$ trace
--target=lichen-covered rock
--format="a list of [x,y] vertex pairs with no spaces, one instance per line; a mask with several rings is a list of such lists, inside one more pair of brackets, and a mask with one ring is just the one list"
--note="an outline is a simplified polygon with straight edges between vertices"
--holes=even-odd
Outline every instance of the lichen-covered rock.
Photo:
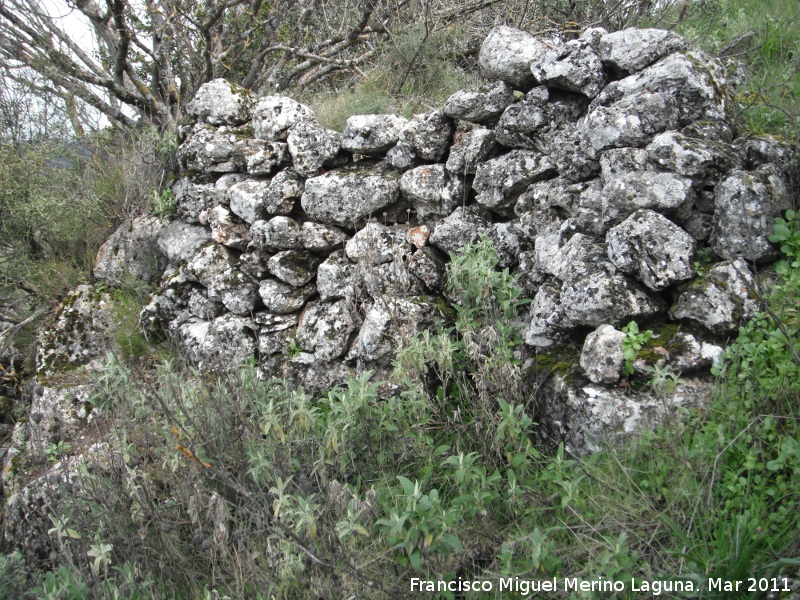
[[741,162],[732,146],[718,141],[693,139],[677,132],[666,132],[655,137],[647,148],[647,153],[650,160],[661,167],[683,176],[699,179],[712,179],[727,171],[741,166]]
[[549,135],[547,141],[549,155],[554,162],[559,175],[566,180],[573,183],[582,182],[595,178],[600,170],[597,160],[589,156],[583,149],[581,143],[581,131],[577,123],[567,123]]
[[55,324],[50,328],[39,331],[36,358],[36,372],[47,376],[85,364],[96,358],[103,356],[110,347],[110,335],[116,328],[116,323],[111,313],[112,299],[108,294],[88,285],[80,285],[67,295],[58,308]]
[[98,250],[93,271],[94,277],[98,280],[114,284],[121,284],[125,276],[128,275],[144,282],[153,282],[163,269],[166,261],[159,251],[157,243],[158,235],[165,224],[155,217],[143,216],[122,224]]
[[581,326],[597,327],[602,324],[612,324],[627,320],[653,316],[664,308],[658,299],[652,298],[635,284],[622,275],[603,269],[599,269],[584,278],[569,280],[563,283],[557,293],[553,294],[551,289],[543,287],[534,299],[531,311],[531,322],[526,334],[526,343],[533,346],[546,347],[552,344],[558,337],[559,332]]
[[315,121],[301,121],[290,129],[287,140],[289,151],[292,157],[295,171],[300,175],[306,177],[315,176],[322,167],[327,165],[336,159],[340,151],[341,141],[341,135],[337,132],[326,129]]
[[208,299],[220,301],[227,310],[236,315],[246,316],[252,313],[258,303],[258,287],[254,281],[237,269],[232,268],[225,271],[218,276],[211,279],[207,287]]
[[301,199],[301,204],[305,212],[312,220],[332,225],[350,227],[355,223],[373,214],[377,214],[398,200],[400,195],[400,177],[398,172],[391,170],[383,170],[380,165],[365,166],[361,165],[355,165],[335,170],[307,180]]
[[268,272],[267,264],[271,255],[257,248],[252,248],[247,252],[242,253],[239,258],[239,270],[255,280],[262,280]]
[[541,62],[532,65],[532,72],[537,80],[549,87],[579,93],[591,98],[596,97],[603,89],[608,82],[600,59],[591,45],[585,40],[572,40],[560,45],[546,54]]
[[276,216],[268,221],[258,220],[251,227],[252,242],[255,247],[274,252],[282,250],[299,249],[303,247],[301,238],[302,234],[301,226],[292,218],[284,216]]
[[381,263],[376,265],[368,262],[362,262],[357,265],[358,276],[368,296],[375,298],[385,295],[396,297],[403,297],[421,295],[424,291],[424,286],[421,281],[411,274],[406,261],[407,255],[397,254],[392,262]]
[[294,334],[299,318],[299,313],[280,315],[263,312],[254,314],[254,320],[259,329],[259,354],[263,357],[278,354],[287,355],[290,341]]
[[460,129],[456,131],[447,161],[445,166],[450,172],[464,176],[475,173],[477,168],[478,164],[490,158],[494,152],[496,147],[494,131],[484,128],[474,128],[467,130]]
[[204,227],[192,225],[179,221],[173,221],[161,230],[158,235],[157,244],[158,248],[167,261],[168,265],[177,265],[191,258],[201,248],[211,241],[211,232]]
[[539,269],[543,272],[555,276],[563,282],[580,280],[601,269],[612,271],[606,252],[601,240],[592,236],[579,233],[573,235],[561,246],[563,230],[559,230],[556,234],[552,234],[552,246],[548,246],[549,236],[539,236],[536,240],[536,262]]
[[302,314],[299,321],[296,334],[297,340],[303,350],[313,354],[315,359],[322,362],[332,360],[343,356],[348,350],[351,338],[356,330],[358,322],[356,317],[352,312],[349,303],[345,298],[334,302],[322,302],[309,304]]
[[186,263],[186,275],[192,280],[197,282],[206,287],[210,286],[212,282],[236,264],[235,256],[232,251],[222,245],[214,244],[209,244],[202,249]]
[[627,146],[645,146],[653,135],[698,121],[727,122],[729,104],[724,67],[717,61],[697,52],[673,53],[642,71],[608,85],[590,106],[583,128],[583,146],[589,155],[596,158],[604,148]]
[[532,86],[536,81],[531,69],[531,65],[540,63],[549,51],[553,49],[556,44],[553,40],[540,37],[535,37],[529,33],[507,26],[497,26],[492,29],[484,40],[479,53],[479,65],[484,76],[489,79],[500,79],[516,87],[525,88]]
[[398,142],[401,132],[408,122],[405,118],[397,115],[358,115],[348,118],[341,139],[341,147],[356,154],[369,155],[379,155],[385,153]]
[[447,253],[455,252],[463,246],[477,241],[481,232],[487,234],[491,229],[491,224],[482,213],[480,207],[474,206],[459,207],[450,215],[441,221],[435,224],[429,239],[429,243]]
[[258,329],[253,320],[232,314],[217,317],[211,324],[210,333],[214,341],[213,349],[216,359],[217,370],[224,371],[233,366],[237,366],[249,360],[254,354],[256,350]]
[[203,184],[192,182],[188,177],[183,177],[173,185],[172,190],[176,205],[176,211],[178,218],[188,223],[199,223],[200,214],[219,203],[224,195],[219,192],[214,184]]
[[310,284],[300,287],[291,286],[275,280],[268,279],[260,282],[259,289],[259,294],[267,310],[274,314],[281,315],[297,311],[302,308],[306,301],[312,297],[316,292],[316,286]]
[[408,261],[408,268],[409,272],[423,282],[430,291],[439,292],[443,290],[445,281],[446,265],[445,257],[433,247],[427,246],[423,246],[415,251]]
[[397,144],[387,153],[387,161],[396,168],[405,169],[410,167],[416,158],[428,161],[439,161],[445,156],[453,134],[455,127],[451,119],[446,116],[440,108],[430,113],[414,115],[403,128],[400,133]]
[[477,123],[486,123],[497,119],[514,100],[513,88],[507,83],[502,80],[494,83],[456,92],[447,99],[444,108],[444,114],[452,118]]
[[580,365],[589,379],[594,383],[613,383],[619,380],[624,358],[622,342],[626,339],[626,334],[607,324],[602,324],[586,337],[580,357]]
[[498,261],[498,266],[501,268],[511,267],[517,263],[519,254],[528,247],[523,231],[519,224],[511,222],[493,224],[491,229],[488,233],[488,237],[492,241]]
[[600,178],[603,185],[609,185],[624,175],[628,175],[635,172],[656,170],[650,162],[648,152],[643,148],[635,148],[625,147],[623,148],[615,148],[606,150],[602,155],[599,161],[600,169]]
[[36,464],[45,463],[48,457],[48,450],[51,445],[74,440],[79,430],[89,422],[92,410],[90,399],[94,392],[92,385],[83,385],[60,387],[49,387],[36,385],[33,392],[28,424],[27,447],[28,456]]
[[708,369],[719,365],[724,356],[724,350],[721,346],[703,341],[691,334],[679,331],[673,337],[670,341],[669,364],[672,369],[680,373],[684,373]]
[[248,136],[248,132],[238,128],[224,126],[218,128],[203,124],[194,126],[187,138],[178,149],[177,156],[180,167],[185,171],[196,171],[208,173],[225,173],[242,172],[246,170],[246,157],[254,154],[265,147],[264,141],[255,140]]
[[538,86],[529,91],[521,102],[514,103],[505,110],[495,129],[495,137],[497,142],[509,148],[520,148],[536,150],[546,153],[550,151],[550,143],[554,134],[569,123],[575,122],[585,111],[588,101],[580,95],[552,91],[543,86]]
[[485,207],[499,212],[503,212],[512,207],[520,193],[532,183],[556,176],[555,167],[547,156],[534,151],[520,150],[513,150],[507,154],[480,164],[477,169],[473,185],[477,195],[477,202]]
[[246,222],[251,224],[263,217],[267,191],[271,185],[270,180],[258,179],[248,179],[232,184],[227,193],[230,210]]
[[610,67],[617,73],[631,73],[642,70],[670,54],[684,50],[687,46],[686,41],[679,35],[669,31],[657,29],[648,29],[628,28],[623,30],[605,34],[600,39],[597,49],[602,62]]
[[578,221],[581,227],[599,235],[604,235],[610,227],[620,222],[639,209],[649,209],[673,217],[679,222],[689,216],[690,211],[695,195],[691,180],[672,173],[648,171],[626,173],[614,179],[603,188],[591,187],[581,194],[580,205],[576,212]]
[[343,231],[336,227],[307,221],[301,226],[300,240],[303,248],[311,251],[320,252],[326,252],[342,246],[349,237]]
[[254,136],[263,140],[272,141],[282,141],[286,139],[292,127],[302,122],[314,121],[315,117],[311,109],[290,98],[283,96],[268,96],[258,100],[253,108],[252,123]]
[[297,202],[301,197],[304,190],[304,182],[296,173],[286,170],[279,173],[271,180],[269,185],[264,194],[264,202],[263,206],[265,211],[268,215],[289,215],[294,209]]
[[238,125],[250,120],[253,101],[253,94],[242,87],[223,79],[215,79],[204,84],[200,87],[192,100],[187,106],[187,113],[212,125]]
[[731,260],[740,257],[753,261],[765,261],[776,256],[777,252],[768,239],[772,232],[775,217],[792,205],[787,185],[775,166],[770,165],[762,167],[755,171],[734,171],[718,183],[715,189],[715,209],[712,232],[709,240],[711,248],[720,256]]
[[696,245],[695,240],[682,229],[660,214],[650,210],[638,210],[607,233],[608,257],[618,269],[635,277],[653,290],[661,290],[680,281],[691,279],[695,274],[691,265]]
[[348,241],[345,248],[348,258],[354,262],[375,265],[392,262],[397,255],[404,255],[410,253],[410,248],[406,238],[406,232],[405,228],[385,226],[375,222],[369,222]]
[[417,213],[418,221],[423,222],[430,219],[443,218],[450,214],[458,205],[464,202],[465,189],[463,180],[446,169],[445,165],[437,164],[420,166],[404,173],[400,181],[400,185],[403,195],[412,205]]
[[714,266],[680,295],[670,311],[670,316],[675,319],[696,321],[715,334],[727,334],[735,331],[744,319],[751,317],[758,309],[755,291],[755,283],[750,270],[744,260],[738,259],[733,262],[725,261]]
[[360,363],[391,362],[401,341],[411,339],[427,328],[432,326],[433,307],[421,298],[399,298],[391,296],[380,296],[375,298],[365,317],[356,342],[357,355]]
[[667,397],[661,397],[654,394],[609,388],[594,384],[585,385],[579,381],[571,381],[560,375],[556,375],[539,391],[540,407],[543,416],[541,426],[544,435],[553,446],[563,443],[566,452],[580,455],[603,450],[608,446],[623,443],[675,416],[679,407],[698,408],[710,400],[714,384],[700,380],[689,380],[678,383],[673,394]]
[[228,209],[221,205],[217,206],[209,210],[207,218],[211,231],[211,238],[215,243],[241,250],[245,249],[250,241],[251,236],[247,224],[242,222],[236,217]]
[[286,250],[277,253],[268,260],[268,269],[271,274],[282,281],[296,287],[300,287],[304,286],[312,280],[316,274],[316,269],[321,261],[318,257],[308,252],[300,250]]
[[360,282],[359,273],[354,264],[347,260],[343,251],[339,250],[332,253],[317,269],[317,288],[321,300],[325,301],[343,298],[355,299],[359,296]]
[[267,176],[286,165],[289,161],[289,150],[287,144],[279,142],[266,142],[259,140],[252,140],[247,147],[249,151],[245,153],[245,163],[247,173],[256,176]]
[[625,96],[610,105],[590,105],[589,112],[579,126],[581,137],[581,148],[591,159],[597,159],[606,149],[630,146],[643,147],[647,145],[654,135],[677,127],[680,121],[679,110],[675,99],[669,93],[643,91],[634,95]]
[[213,300],[208,298],[208,294],[206,290],[192,288],[189,292],[187,306],[190,313],[199,318],[208,321],[212,320],[222,315],[225,310],[225,307],[220,300]]

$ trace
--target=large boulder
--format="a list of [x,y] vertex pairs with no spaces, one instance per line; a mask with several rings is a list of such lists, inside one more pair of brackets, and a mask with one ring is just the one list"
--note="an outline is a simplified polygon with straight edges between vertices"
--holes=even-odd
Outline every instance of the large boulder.
[[174,221],[159,231],[157,239],[157,246],[162,255],[166,258],[168,265],[177,265],[191,258],[201,248],[211,241],[211,233],[207,228],[188,224],[181,221]]
[[497,212],[506,212],[513,206],[521,192],[532,183],[554,177],[556,173],[555,168],[549,157],[538,152],[526,150],[513,150],[507,154],[485,162],[478,165],[473,185],[477,195],[476,199],[479,204]]
[[532,71],[538,81],[549,87],[579,93],[591,98],[597,97],[608,82],[600,59],[590,43],[584,39],[567,41],[546,54],[540,63],[532,65]]
[[143,216],[122,224],[100,248],[96,257],[93,272],[95,279],[113,284],[121,284],[126,275],[150,284],[159,276],[166,262],[157,245],[158,236],[165,224],[155,217]]
[[341,139],[341,147],[356,154],[369,155],[379,155],[384,154],[398,142],[401,132],[408,122],[405,118],[397,115],[358,115],[348,118]]
[[494,83],[456,92],[448,98],[445,104],[444,114],[452,118],[477,123],[484,123],[496,120],[510,104],[514,102],[513,88],[507,83],[502,80]]
[[309,304],[301,315],[296,334],[298,343],[305,352],[312,353],[315,359],[322,362],[328,361],[342,357],[347,352],[352,337],[357,328],[357,317],[353,313],[349,302],[345,298],[332,302],[321,302]]
[[315,121],[307,120],[298,123],[290,129],[287,139],[289,152],[292,157],[295,171],[300,175],[306,177],[315,176],[322,167],[330,165],[339,155],[341,144],[341,135],[337,132],[326,129]]
[[253,109],[252,122],[253,133],[256,138],[269,141],[286,140],[292,127],[302,122],[315,121],[314,113],[310,108],[290,98],[283,96],[268,96],[260,99],[256,102]]
[[603,63],[609,67],[616,73],[628,74],[642,70],[670,54],[683,50],[687,47],[686,41],[679,35],[669,31],[657,29],[648,29],[628,28],[622,30],[602,35],[597,46],[599,56]]

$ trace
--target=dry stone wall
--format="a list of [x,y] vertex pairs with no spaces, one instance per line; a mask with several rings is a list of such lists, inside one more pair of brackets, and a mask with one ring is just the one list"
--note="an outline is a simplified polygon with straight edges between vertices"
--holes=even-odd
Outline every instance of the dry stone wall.
[[[554,436],[616,412],[611,428],[629,428],[632,401],[602,387],[618,381],[622,362],[620,326],[632,320],[664,319],[701,333],[664,340],[662,360],[684,373],[708,367],[721,350],[716,344],[755,311],[752,268],[775,259],[777,249],[768,241],[774,217],[793,204],[789,174],[794,150],[771,138],[735,137],[730,91],[724,64],[689,47],[679,35],[661,30],[631,29],[612,33],[592,28],[573,40],[534,36],[508,27],[496,27],[485,40],[478,56],[487,84],[452,95],[441,109],[407,118],[396,115],[351,116],[342,134],[322,127],[308,107],[282,95],[259,98],[221,79],[206,84],[188,108],[196,122],[184,127],[178,157],[183,174],[173,188],[179,217],[159,234],[158,245],[169,264],[157,294],[141,314],[145,327],[162,327],[179,340],[192,358],[208,369],[255,357],[267,373],[290,376],[311,389],[322,389],[359,370],[387,368],[397,341],[433,324],[444,287],[448,257],[483,233],[495,242],[501,266],[517,273],[533,303],[520,331],[530,354],[548,352],[568,341],[586,343],[580,360],[585,378],[551,391]],[[721,259],[700,278],[692,267],[701,249]],[[592,427],[572,438],[575,449],[591,446]]]

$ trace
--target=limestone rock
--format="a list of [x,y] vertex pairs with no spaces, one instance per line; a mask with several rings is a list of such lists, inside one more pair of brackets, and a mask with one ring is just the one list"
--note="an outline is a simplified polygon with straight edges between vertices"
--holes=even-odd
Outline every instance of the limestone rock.
[[264,195],[264,209],[268,215],[289,215],[295,207],[297,201],[301,198],[304,188],[304,184],[301,178],[295,173],[289,170],[285,170],[277,174],[271,181]]
[[491,228],[490,222],[483,216],[479,207],[473,206],[455,208],[453,213],[435,225],[429,239],[429,243],[447,253],[455,252],[463,246],[477,241],[480,233],[488,233]]
[[519,254],[528,247],[522,228],[517,223],[511,222],[504,223],[494,223],[488,234],[489,239],[492,241],[498,261],[498,265],[501,269],[510,267],[517,263]]
[[554,41],[534,36],[526,32],[506,26],[497,26],[492,29],[484,40],[479,53],[479,62],[483,75],[487,78],[493,80],[500,79],[516,87],[525,88],[532,86],[536,81],[531,71],[531,65],[540,63],[546,55],[555,45]]
[[434,292],[439,292],[444,289],[446,266],[445,257],[433,247],[425,246],[416,250],[407,263],[409,272],[423,282],[428,289]]
[[168,265],[177,265],[191,258],[198,250],[211,241],[211,235],[209,230],[203,227],[191,225],[180,221],[174,221],[159,231],[157,242],[158,249],[166,257]]
[[259,220],[252,225],[251,232],[254,246],[261,249],[274,252],[282,250],[299,249],[303,247],[301,226],[292,218],[284,216],[277,216],[267,221]]
[[728,334],[736,331],[742,321],[752,316],[759,309],[755,293],[755,284],[750,270],[744,260],[738,259],[733,262],[723,262],[716,265],[681,294],[670,311],[670,316],[675,319],[683,320],[688,319],[699,323],[715,334]]
[[253,140],[248,147],[250,151],[245,153],[246,173],[257,176],[267,176],[286,165],[289,161],[289,149],[286,143],[276,142],[265,142],[258,140]]
[[498,122],[495,132],[496,141],[506,147],[530,149],[549,154],[551,141],[554,135],[568,124],[577,121],[586,109],[588,102],[583,96],[549,90],[542,85],[529,91],[521,102],[514,103],[506,109]]
[[187,138],[178,149],[177,156],[179,164],[184,171],[198,171],[208,173],[222,173],[245,172],[247,163],[247,158],[265,147],[265,143],[249,137],[248,132],[238,128],[224,126],[218,128],[203,124],[199,124],[193,128]]
[[266,200],[266,195],[271,185],[270,180],[258,179],[247,179],[236,183],[229,188],[228,195],[230,210],[247,223],[251,224],[263,217]]
[[221,301],[209,299],[207,291],[193,288],[189,292],[187,306],[190,313],[200,319],[210,321],[223,314],[225,307]]
[[786,182],[774,166],[764,166],[755,171],[734,171],[718,183],[715,189],[715,209],[712,232],[710,238],[710,246],[721,257],[733,260],[738,257],[753,261],[765,261],[776,256],[776,250],[768,239],[772,232],[774,220],[782,211],[791,207],[792,203]]
[[356,154],[369,155],[380,155],[385,153],[398,142],[401,132],[408,122],[405,118],[397,115],[359,115],[348,118],[341,139],[341,147]]
[[660,214],[650,210],[638,210],[621,223],[610,230],[606,237],[609,258],[617,268],[626,273],[631,274],[651,289],[657,291],[695,276],[691,264],[696,245],[694,239],[682,229]]
[[473,186],[477,193],[477,202],[487,208],[497,211],[502,212],[512,207],[520,193],[531,183],[551,178],[556,175],[554,166],[548,157],[536,152],[524,150],[513,150],[507,154],[482,163],[478,166]]
[[452,118],[477,123],[484,123],[496,120],[509,105],[514,101],[513,88],[507,83],[503,81],[498,81],[492,84],[485,85],[466,90],[458,91],[449,97],[444,106],[444,114]]
[[50,328],[39,331],[36,358],[36,372],[47,376],[55,374],[60,371],[89,363],[93,359],[103,356],[110,347],[110,333],[115,330],[116,324],[111,313],[112,299],[108,294],[88,285],[80,285],[68,294],[62,302],[57,311],[55,324]]
[[406,229],[398,227],[388,227],[375,222],[368,222],[365,227],[357,232],[346,244],[346,253],[349,259],[355,262],[373,265],[392,262],[396,256],[408,254],[410,249],[406,237]]
[[634,95],[625,96],[615,102],[608,105],[599,104],[590,106],[588,114],[579,126],[581,134],[581,147],[590,158],[597,159],[606,149],[629,146],[638,147],[645,147],[654,135],[677,127],[680,121],[679,109],[676,100],[669,93],[643,91]]
[[301,316],[297,330],[297,340],[303,350],[313,354],[316,360],[323,361],[329,361],[343,356],[349,348],[350,339],[357,327],[357,318],[351,311],[350,305],[346,299],[333,302],[322,302],[309,304]]
[[397,145],[388,152],[387,159],[393,167],[406,169],[410,167],[413,161],[409,162],[408,156],[428,161],[440,161],[446,153],[455,128],[451,119],[446,116],[440,108],[430,113],[414,115],[407,123],[400,132]]
[[282,141],[286,139],[292,126],[302,122],[314,121],[315,118],[311,109],[290,98],[283,96],[268,96],[258,100],[253,109],[252,123],[254,136],[263,140],[272,141]]
[[91,416],[92,407],[89,401],[94,392],[92,385],[78,385],[61,387],[35,386],[30,409],[30,419],[28,423],[27,447],[28,455],[35,464],[45,463],[48,457],[47,453],[51,444],[57,444],[62,441],[67,442],[75,439],[79,430],[88,423]]
[[558,332],[581,326],[597,327],[602,324],[612,324],[627,320],[652,316],[663,309],[660,301],[650,296],[622,275],[599,269],[585,278],[566,281],[554,295],[552,289],[542,288],[534,299],[531,310],[531,322],[526,335],[526,342],[530,345],[544,347],[551,345],[558,336]]
[[326,252],[342,246],[349,236],[337,227],[306,221],[301,227],[300,239],[302,247],[308,250],[318,252]]
[[447,170],[458,175],[465,176],[476,172],[478,164],[490,158],[495,150],[496,146],[494,132],[484,128],[476,128],[468,130],[457,130],[454,139],[446,164]]
[[356,345],[359,362],[364,363],[382,362],[389,363],[393,359],[400,341],[410,339],[432,325],[433,308],[422,299],[399,298],[390,296],[378,296],[374,301],[367,313],[357,339]]
[[317,272],[317,287],[321,300],[325,301],[346,298],[356,299],[359,294],[360,282],[359,273],[354,264],[347,260],[342,250],[331,253],[325,261],[319,265]]
[[268,262],[268,269],[271,274],[282,281],[296,287],[300,287],[304,286],[312,280],[316,274],[316,269],[320,262],[319,258],[305,251],[299,250],[287,250],[276,253]]
[[276,315],[281,315],[294,312],[302,308],[306,301],[316,293],[316,286],[310,284],[300,287],[293,286],[271,279],[260,281],[259,290],[259,294],[267,310]]
[[676,132],[666,132],[655,137],[647,148],[649,159],[661,167],[686,177],[705,179],[712,179],[729,170],[740,167],[741,163],[732,146],[721,142],[695,139]]
[[541,62],[532,65],[532,71],[536,79],[549,87],[579,93],[591,98],[597,97],[608,82],[600,59],[590,44],[585,40],[572,40],[560,45],[546,54]]
[[187,114],[212,125],[238,125],[250,120],[253,98],[252,93],[242,87],[222,79],[215,79],[204,84],[200,87],[192,100],[187,106]]
[[242,222],[221,204],[208,211],[208,223],[211,229],[211,238],[215,243],[241,250],[247,247],[250,240],[250,232],[247,224]]
[[598,52],[602,61],[611,67],[617,72],[630,73],[642,70],[668,55],[683,50],[687,47],[686,41],[679,35],[669,31],[654,29],[629,28],[603,35],[599,41]]
[[99,249],[93,271],[94,277],[98,280],[114,284],[121,284],[126,274],[144,282],[153,282],[164,268],[165,261],[158,249],[157,241],[159,233],[164,226],[156,217],[144,216],[122,224]]
[[213,281],[217,279],[236,264],[235,256],[232,251],[222,245],[214,244],[208,244],[187,262],[186,267],[187,276],[192,280],[197,282],[206,287],[209,287]]
[[586,337],[580,357],[580,364],[589,379],[594,383],[613,383],[619,380],[624,358],[622,343],[626,336],[623,332],[616,330],[613,326],[605,324],[600,326]]
[[335,170],[307,180],[301,200],[301,204],[306,213],[312,220],[332,225],[352,227],[354,223],[379,212],[398,200],[400,193],[400,176],[396,171],[383,171],[379,165],[368,166],[355,165]]
[[441,164],[436,164],[417,167],[403,174],[400,181],[401,190],[404,196],[416,210],[419,221],[424,222],[428,220],[446,217],[464,200],[464,182],[459,176],[451,173]]
[[707,369],[717,366],[721,363],[724,355],[724,350],[721,346],[703,341],[691,334],[678,331],[670,342],[669,363],[671,368],[678,372],[684,373]]
[[314,176],[318,173],[319,169],[331,163],[339,154],[341,142],[341,135],[337,132],[325,129],[315,121],[301,121],[290,129],[287,140],[289,151],[292,157],[295,171],[300,175],[305,177]]

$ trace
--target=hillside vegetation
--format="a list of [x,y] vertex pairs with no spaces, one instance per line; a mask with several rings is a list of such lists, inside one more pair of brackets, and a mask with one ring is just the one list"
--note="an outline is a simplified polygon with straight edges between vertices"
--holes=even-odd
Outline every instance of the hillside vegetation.
[[[711,402],[630,443],[578,458],[545,446],[537,430],[539,415],[516,350],[522,342],[509,324],[528,303],[516,278],[498,267],[493,245],[485,238],[453,257],[448,267],[448,297],[458,299],[435,329],[405,342],[394,361],[393,386],[366,375],[314,397],[279,380],[259,380],[254,364],[220,376],[196,371],[166,341],[146,340],[135,326],[147,289],[116,290],[121,356],[109,355],[92,400],[97,435],[104,449],[83,466],[81,490],[65,500],[64,514],[53,519],[52,542],[64,560],[59,566],[27,564],[18,551],[0,556],[0,597],[20,598],[412,598],[411,580],[494,581],[494,592],[446,591],[426,597],[459,598],[524,597],[525,587],[500,593],[499,581],[563,578],[626,582],[617,598],[652,597],[646,582],[663,582],[663,597],[796,598],[800,566],[800,214],[790,210],[776,222],[772,241],[780,246],[782,260],[765,272],[761,310],[728,347]],[[165,218],[174,210],[167,190],[175,137],[149,128],[120,137],[105,131],[85,134],[78,143],[66,128],[56,135],[3,137],[0,155],[0,254],[5,304],[17,354],[1,363],[8,381],[30,374],[34,338],[50,307],[90,273],[92,258],[106,234],[126,217],[146,211]],[[638,24],[673,28],[710,53],[741,61],[745,69],[736,94],[739,129],[800,142],[800,7],[789,0],[684,2],[635,17]],[[349,114],[422,111],[478,79],[466,47],[471,32],[452,27],[430,33],[411,25],[383,46],[364,76],[342,93],[307,92],[306,100],[329,128],[340,128]],[[676,377],[655,371],[647,378],[632,375],[625,384],[670,397]],[[765,578],[774,594],[757,588],[737,595],[706,587],[708,578],[732,581]],[[627,329],[635,357],[644,335],[635,323]],[[69,445],[52,448],[51,463],[71,460]],[[573,592],[574,598],[607,598],[614,592]],[[19,405],[4,418],[22,419],[26,407]],[[551,368],[567,372],[576,366],[568,362]]]

